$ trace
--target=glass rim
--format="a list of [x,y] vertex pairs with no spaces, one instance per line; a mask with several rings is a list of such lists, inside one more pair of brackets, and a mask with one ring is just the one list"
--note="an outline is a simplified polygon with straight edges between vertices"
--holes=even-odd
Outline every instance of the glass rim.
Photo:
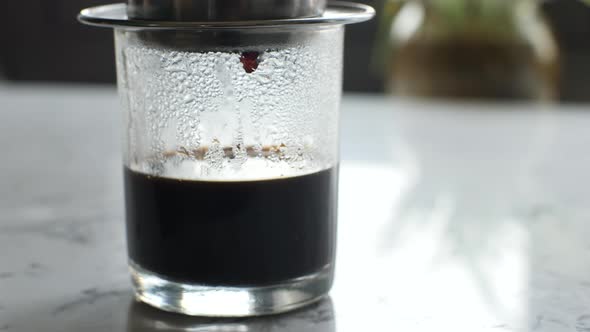
[[310,25],[339,25],[357,23],[369,20],[375,16],[375,11],[371,6],[347,1],[329,1],[325,11],[321,16],[284,19],[234,21],[167,21],[132,19],[127,16],[127,5],[123,3],[103,5],[84,9],[78,14],[78,20],[84,24],[102,27],[137,29],[194,30],[225,29],[234,29],[238,28],[247,29],[281,27],[295,28]]

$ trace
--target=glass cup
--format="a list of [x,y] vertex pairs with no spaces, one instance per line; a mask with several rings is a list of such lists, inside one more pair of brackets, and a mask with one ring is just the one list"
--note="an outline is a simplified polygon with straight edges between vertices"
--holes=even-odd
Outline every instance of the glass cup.
[[[341,92],[344,21],[324,21],[314,24],[252,24],[240,27],[228,26],[177,28],[173,26],[154,28],[151,22],[140,28],[122,18],[118,24],[111,19],[103,25],[114,26],[119,94],[123,105],[124,141],[124,173],[129,264],[136,296],[139,300],[164,310],[194,315],[219,316],[246,316],[283,312],[317,301],[327,294],[332,284],[334,268],[339,155],[339,107]],[[80,19],[85,23],[100,24],[91,14],[83,11]],[[373,14],[365,8],[365,19]]]

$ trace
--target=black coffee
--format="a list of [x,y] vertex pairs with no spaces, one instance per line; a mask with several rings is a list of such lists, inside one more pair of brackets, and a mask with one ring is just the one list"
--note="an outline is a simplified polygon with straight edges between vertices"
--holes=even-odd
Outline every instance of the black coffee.
[[271,284],[311,274],[332,263],[334,254],[337,205],[337,167],[311,174],[294,177],[255,181],[213,181],[183,180],[158,177],[136,172],[126,168],[124,172],[127,214],[127,230],[129,255],[132,260],[143,268],[177,281],[211,285],[244,286]]

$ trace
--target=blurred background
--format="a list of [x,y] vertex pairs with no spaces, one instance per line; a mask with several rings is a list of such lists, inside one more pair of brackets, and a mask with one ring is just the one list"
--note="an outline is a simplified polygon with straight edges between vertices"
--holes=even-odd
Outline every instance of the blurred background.
[[[80,8],[112,2],[107,0],[65,1],[28,0],[24,1],[10,1],[5,4],[5,13],[26,13],[27,19],[23,20],[21,15],[6,15],[0,23],[2,27],[0,37],[3,46],[0,50],[0,75],[3,79],[13,81],[46,81],[79,82],[114,84],[115,78],[112,31],[108,29],[96,29],[79,24],[75,19]],[[587,37],[590,33],[590,8],[575,0],[556,0],[540,3],[541,10],[545,15],[559,46],[559,78],[556,84],[559,99],[563,101],[582,101],[590,99],[590,94],[586,93],[590,82],[585,78],[590,76],[590,42]],[[364,24],[352,25],[347,28],[344,91],[373,92],[383,92],[391,79],[383,69],[392,58],[384,46],[391,25],[392,3],[405,1],[362,0],[378,10],[378,18]]]

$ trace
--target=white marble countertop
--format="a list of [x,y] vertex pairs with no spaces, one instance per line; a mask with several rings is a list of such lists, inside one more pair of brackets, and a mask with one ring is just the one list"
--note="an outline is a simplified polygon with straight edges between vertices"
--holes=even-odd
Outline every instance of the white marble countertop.
[[131,331],[319,331],[323,332],[382,331],[561,331],[590,332],[590,129],[590,106],[561,106],[545,110],[531,105],[446,104],[388,100],[375,96],[344,96],[339,236],[336,284],[329,299],[303,310],[275,317],[223,320],[186,317],[164,313],[133,302],[126,268],[117,100],[114,89],[103,87],[0,86],[0,332]]

